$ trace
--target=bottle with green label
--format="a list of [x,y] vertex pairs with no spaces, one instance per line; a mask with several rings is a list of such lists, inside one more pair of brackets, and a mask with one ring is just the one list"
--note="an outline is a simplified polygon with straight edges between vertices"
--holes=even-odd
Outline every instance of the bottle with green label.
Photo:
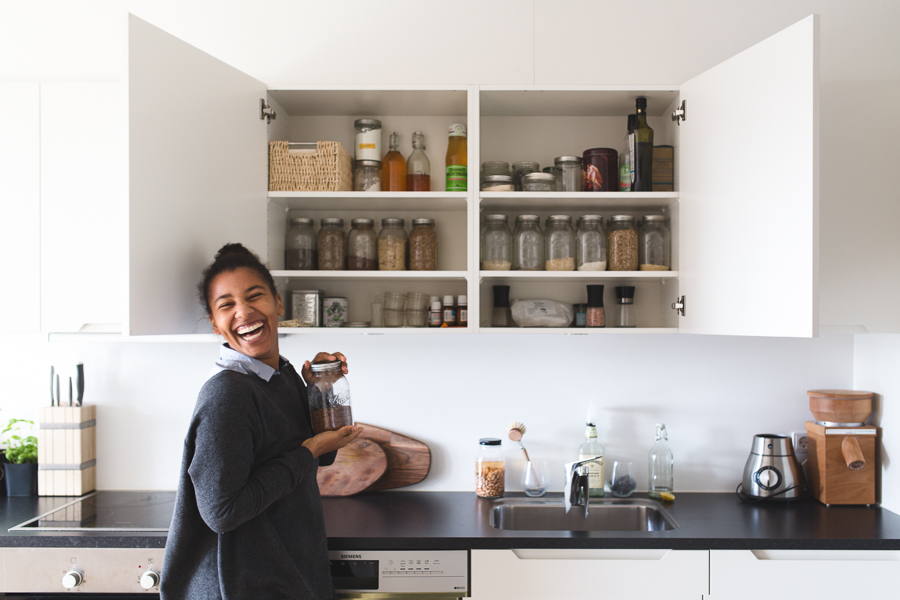
[[592,497],[600,497],[604,496],[604,462],[605,448],[598,442],[597,435],[595,412],[595,408],[592,402],[589,409],[585,432],[585,442],[579,447],[579,460],[595,459],[588,464],[589,470],[589,495]]
[[467,132],[465,124],[454,123],[449,126],[448,132],[449,138],[445,164],[446,168],[446,191],[467,191]]

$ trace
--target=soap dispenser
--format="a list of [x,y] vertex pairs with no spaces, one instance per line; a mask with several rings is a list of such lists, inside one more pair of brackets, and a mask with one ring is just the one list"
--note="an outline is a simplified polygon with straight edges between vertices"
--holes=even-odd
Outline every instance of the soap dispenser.
[[656,441],[649,453],[649,496],[652,498],[661,499],[663,494],[671,495],[674,489],[673,477],[674,457],[668,446],[666,425],[661,423],[656,425]]

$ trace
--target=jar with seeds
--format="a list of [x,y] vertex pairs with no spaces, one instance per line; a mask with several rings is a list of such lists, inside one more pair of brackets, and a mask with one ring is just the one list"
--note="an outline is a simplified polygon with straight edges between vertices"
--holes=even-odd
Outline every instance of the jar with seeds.
[[347,263],[346,254],[347,241],[342,218],[322,218],[321,223],[321,228],[317,236],[318,266],[319,270],[346,270]]
[[635,218],[630,215],[613,215],[609,221],[608,236],[608,271],[638,271],[638,236],[635,226]]
[[480,438],[476,461],[476,495],[485,498],[498,498],[504,496],[505,486],[505,461],[502,450],[500,438]]

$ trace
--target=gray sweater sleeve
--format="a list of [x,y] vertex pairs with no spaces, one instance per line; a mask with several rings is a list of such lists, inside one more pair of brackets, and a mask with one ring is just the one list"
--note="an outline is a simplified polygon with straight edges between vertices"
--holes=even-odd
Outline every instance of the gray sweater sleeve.
[[196,492],[197,505],[201,516],[210,529],[220,534],[233,530],[261,513],[274,502],[288,495],[295,486],[306,477],[315,477],[317,462],[310,451],[301,445],[257,465],[253,464],[258,443],[263,434],[261,422],[253,398],[243,386],[227,385],[219,378],[214,378],[204,386],[193,423],[192,437],[195,448],[188,472]]

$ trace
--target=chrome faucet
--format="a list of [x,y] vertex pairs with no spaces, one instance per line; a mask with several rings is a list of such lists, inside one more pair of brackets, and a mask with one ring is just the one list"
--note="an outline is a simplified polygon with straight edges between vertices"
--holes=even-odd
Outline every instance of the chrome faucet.
[[566,514],[574,506],[584,506],[584,517],[587,518],[589,510],[589,468],[588,463],[592,462],[597,459],[592,458],[565,464],[566,480],[564,491],[564,499]]

